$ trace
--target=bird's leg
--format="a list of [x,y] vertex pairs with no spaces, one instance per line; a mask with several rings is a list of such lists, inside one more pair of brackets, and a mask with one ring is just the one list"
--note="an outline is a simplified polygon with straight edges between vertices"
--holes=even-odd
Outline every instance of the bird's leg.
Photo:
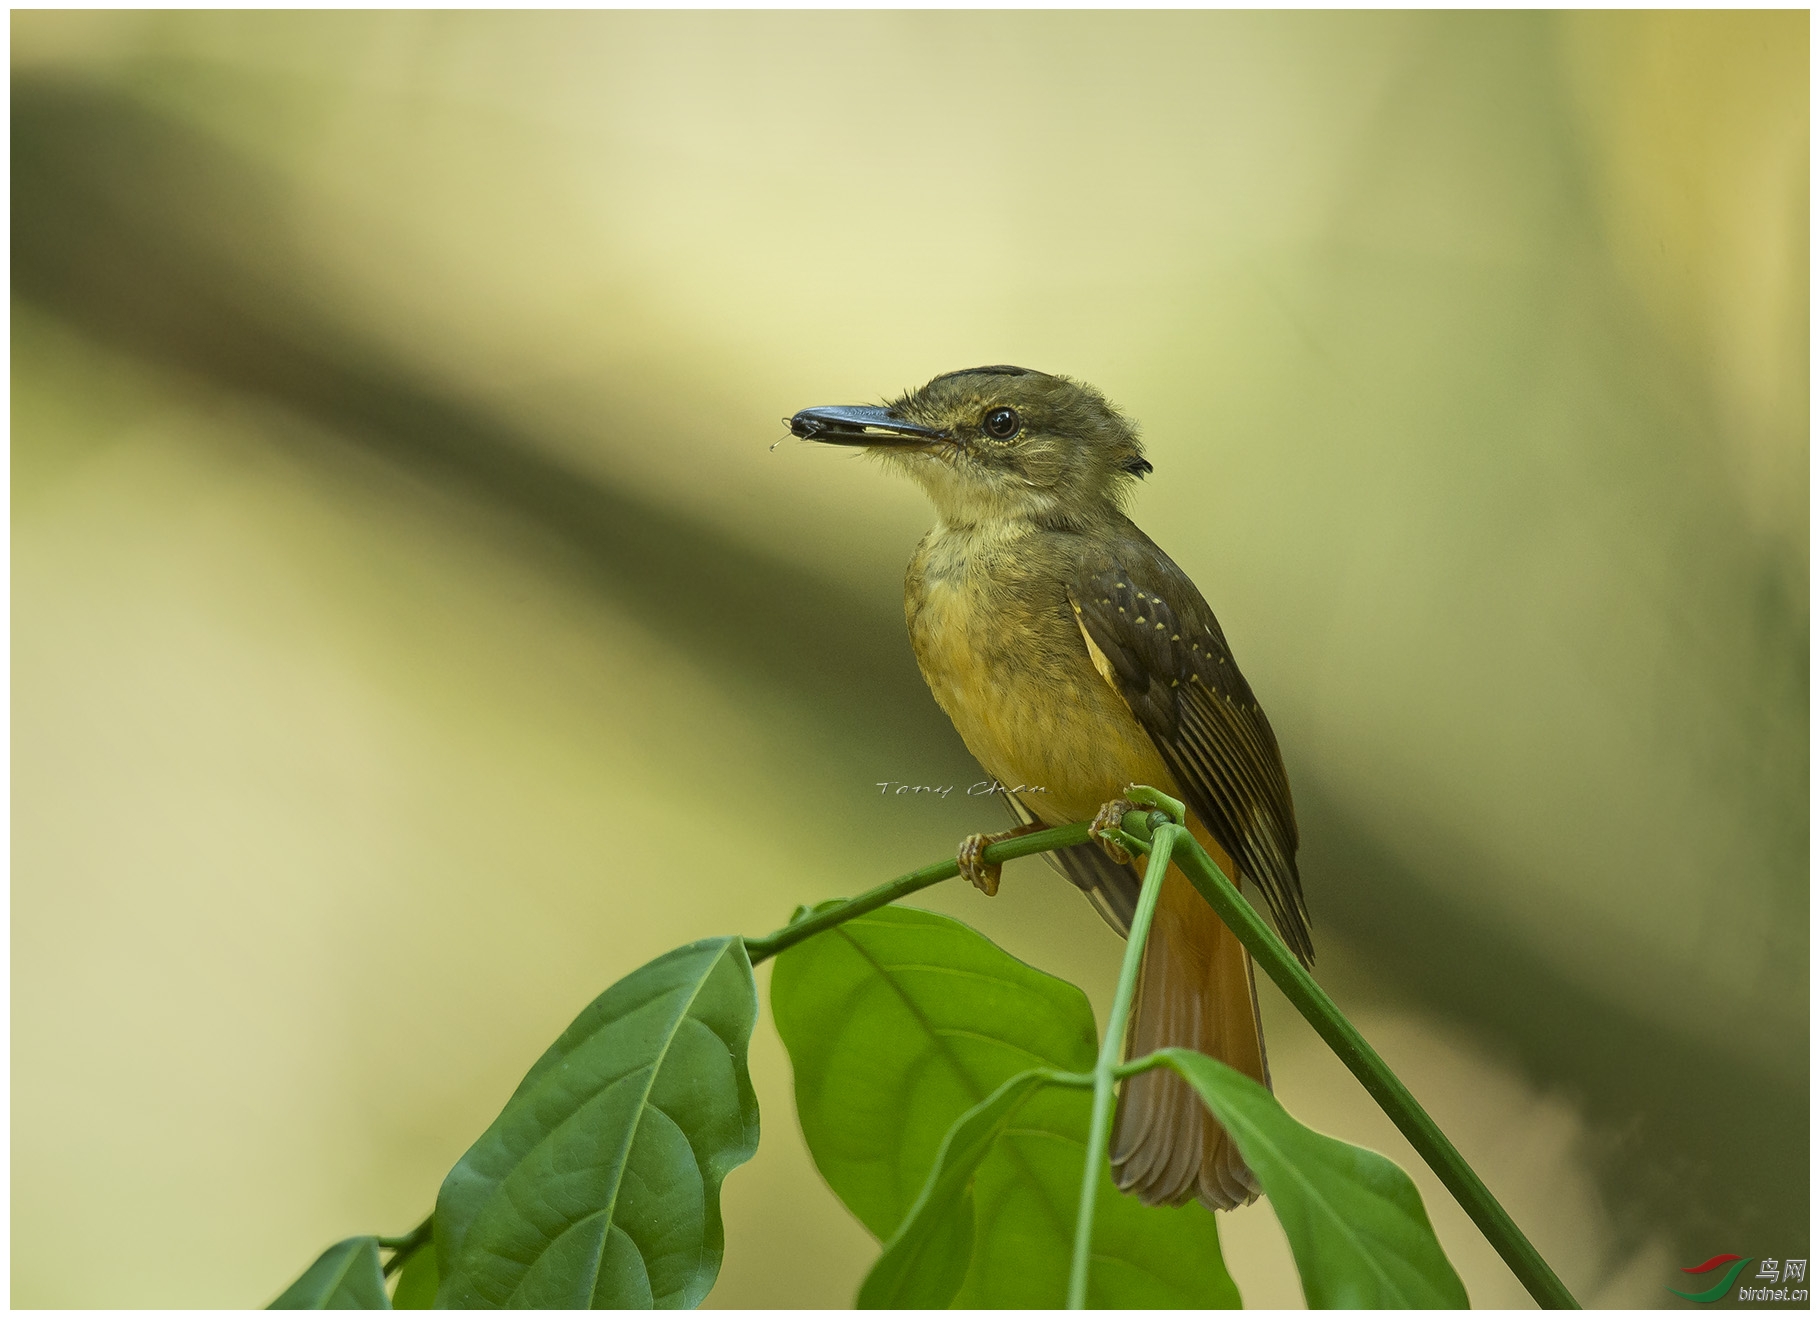
[[983,851],[993,844],[1039,831],[1049,827],[1040,822],[1033,822],[993,834],[970,834],[960,845],[956,858],[962,876],[987,896],[995,896],[998,890],[1002,868],[1001,864],[986,863],[983,859]]
[[1119,841],[1118,837],[1122,832],[1122,824],[1125,814],[1142,809],[1128,798],[1120,797],[1104,804],[1089,828],[1089,834],[1112,860],[1121,865],[1129,865],[1133,859],[1131,854]]

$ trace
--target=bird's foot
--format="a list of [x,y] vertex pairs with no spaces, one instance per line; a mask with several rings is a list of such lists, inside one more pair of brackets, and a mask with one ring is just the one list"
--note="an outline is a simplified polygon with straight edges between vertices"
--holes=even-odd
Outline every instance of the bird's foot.
[[1001,864],[988,863],[983,860],[983,852],[993,844],[1039,831],[1048,827],[1039,821],[1004,831],[988,834],[971,834],[962,842],[956,856],[961,876],[987,896],[995,896],[998,891],[1002,868]]
[[1122,824],[1125,815],[1141,809],[1138,804],[1125,797],[1120,797],[1103,805],[1089,828],[1089,834],[1112,860],[1120,865],[1129,865],[1133,859],[1132,855],[1119,840],[1123,833]]

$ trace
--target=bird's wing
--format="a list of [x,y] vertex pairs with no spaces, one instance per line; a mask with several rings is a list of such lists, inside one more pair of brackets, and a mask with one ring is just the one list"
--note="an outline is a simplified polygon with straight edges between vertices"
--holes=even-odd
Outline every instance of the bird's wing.
[[[1116,863],[1096,841],[1052,850],[1041,854],[1049,865],[1084,892],[1097,911],[1121,937],[1127,936],[1141,887],[1141,876],[1133,867]],[[1017,822],[1022,825],[1040,824],[1039,819],[1017,795],[1008,791],[1003,794],[1006,805]]]
[[1124,539],[1111,548],[1090,551],[1069,586],[1069,597],[1096,665],[1129,706],[1174,775],[1189,807],[1263,896],[1286,943],[1306,964],[1312,961],[1311,937],[1295,859],[1298,836],[1287,778],[1273,731],[1231,654],[1214,615],[1190,579],[1148,540]]

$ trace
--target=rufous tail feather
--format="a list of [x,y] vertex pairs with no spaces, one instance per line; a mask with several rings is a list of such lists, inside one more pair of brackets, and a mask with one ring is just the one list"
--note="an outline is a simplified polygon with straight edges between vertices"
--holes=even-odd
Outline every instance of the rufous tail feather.
[[[1172,866],[1165,878],[1144,956],[1125,1053],[1133,1059],[1165,1047],[1187,1047],[1222,1061],[1268,1086],[1269,1080],[1249,954],[1180,871]],[[1116,1185],[1148,1204],[1178,1205],[1196,1197],[1210,1209],[1231,1209],[1255,1201],[1260,1187],[1227,1132],[1212,1116],[1197,1093],[1173,1071],[1160,1067],[1124,1080],[1119,1100],[1111,1156]]]

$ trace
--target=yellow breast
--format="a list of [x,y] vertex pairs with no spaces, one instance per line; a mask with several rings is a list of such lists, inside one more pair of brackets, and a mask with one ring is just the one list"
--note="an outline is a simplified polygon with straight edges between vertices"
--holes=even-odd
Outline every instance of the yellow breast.
[[1005,537],[993,542],[936,532],[920,546],[906,582],[906,615],[918,664],[935,697],[986,772],[1011,789],[1030,788],[1023,798],[1048,824],[1088,818],[1131,782],[1144,782],[1172,792],[1173,782],[1148,736],[1094,664],[1066,597],[1064,576],[1039,547]]

